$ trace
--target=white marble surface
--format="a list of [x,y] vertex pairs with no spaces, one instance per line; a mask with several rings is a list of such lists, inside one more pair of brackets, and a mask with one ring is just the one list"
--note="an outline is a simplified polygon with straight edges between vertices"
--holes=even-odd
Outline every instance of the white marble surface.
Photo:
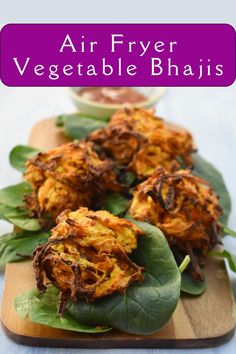
[[[191,130],[196,140],[200,153],[219,168],[222,172],[232,197],[233,208],[229,224],[231,228],[236,229],[236,153],[236,85],[225,88],[169,88],[157,108],[158,114],[171,121],[184,125]],[[29,133],[34,123],[40,119],[75,110],[69,99],[67,88],[9,88],[0,84],[0,188],[19,181],[20,175],[9,166],[8,159],[8,153],[13,146],[19,144],[26,144]],[[129,354],[174,353],[182,353],[191,354],[195,353],[218,354],[223,353],[234,354],[236,346],[236,336],[228,343],[216,348],[202,350],[157,350],[136,350],[85,350],[59,349],[30,347],[20,346],[12,342],[1,332],[0,337],[0,353],[23,353],[27,354],[56,353],[60,354],[75,353],[118,353]],[[0,222],[0,235],[11,229],[7,223]],[[236,241],[228,237],[225,241],[236,253]],[[231,274],[232,284],[236,292],[236,276]],[[3,275],[0,275],[0,289],[2,289]]]

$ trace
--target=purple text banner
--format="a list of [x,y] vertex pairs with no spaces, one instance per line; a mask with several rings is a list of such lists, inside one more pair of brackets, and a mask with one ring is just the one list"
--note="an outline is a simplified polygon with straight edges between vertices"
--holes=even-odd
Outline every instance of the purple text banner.
[[235,81],[236,67],[235,29],[231,25],[225,24],[8,24],[1,29],[0,67],[0,76],[3,83],[9,86],[229,86]]

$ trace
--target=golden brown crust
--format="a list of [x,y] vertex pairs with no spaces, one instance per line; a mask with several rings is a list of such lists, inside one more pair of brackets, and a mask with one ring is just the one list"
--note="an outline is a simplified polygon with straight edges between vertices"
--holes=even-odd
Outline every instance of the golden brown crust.
[[130,283],[134,281],[143,281],[142,268],[131,261],[127,254],[131,253],[137,246],[137,236],[143,234],[141,230],[130,222],[115,216],[106,211],[99,211],[95,212],[91,211],[86,208],[81,208],[73,213],[69,210],[64,211],[58,218],[58,225],[52,230],[52,234],[47,243],[37,248],[34,253],[34,267],[38,289],[43,292],[47,288],[44,284],[44,272],[49,280],[60,290],[60,297],[61,301],[59,309],[60,314],[64,311],[66,302],[70,299],[75,301],[79,298],[83,298],[89,301],[93,301],[98,298],[117,292],[124,292]]
[[148,177],[158,167],[162,166],[171,171],[179,167],[179,163],[177,161],[177,157],[182,157],[187,165],[192,165],[191,154],[195,149],[191,135],[188,131],[172,126],[161,119],[155,116],[148,110],[133,108],[135,109],[126,109],[118,111],[113,115],[107,127],[96,131],[90,134],[89,139],[102,147],[107,154],[113,158],[118,164],[127,166],[138,178]]
[[26,197],[26,203],[32,214],[39,216],[48,215],[54,220],[58,214],[67,208],[74,210],[81,206],[91,206],[94,199],[98,198],[107,190],[120,191],[122,186],[116,180],[116,175],[113,169],[114,165],[111,160],[102,160],[94,150],[94,145],[90,142],[82,141],[78,143],[69,143],[56,148],[44,153],[40,153],[26,162],[26,168],[25,179],[31,183],[34,191],[32,195]]
[[206,256],[207,252],[219,242],[219,230],[218,221],[221,214],[221,209],[218,203],[218,198],[208,183],[203,179],[195,176],[188,170],[180,170],[174,173],[167,172],[162,169],[157,169],[147,180],[137,186],[132,194],[134,195],[130,209],[130,213],[135,219],[145,221],[155,225],[161,229],[167,238],[170,245],[175,252],[181,251],[184,254],[190,254],[194,268],[194,274],[196,278],[201,276],[201,272],[198,263]]

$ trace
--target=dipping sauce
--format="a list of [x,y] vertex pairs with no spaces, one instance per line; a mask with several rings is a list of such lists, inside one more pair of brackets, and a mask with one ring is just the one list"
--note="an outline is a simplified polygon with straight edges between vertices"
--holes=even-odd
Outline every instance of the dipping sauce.
[[88,100],[97,102],[101,103],[114,104],[132,104],[141,102],[147,100],[147,97],[134,89],[129,87],[86,87],[81,89],[78,91],[78,95]]

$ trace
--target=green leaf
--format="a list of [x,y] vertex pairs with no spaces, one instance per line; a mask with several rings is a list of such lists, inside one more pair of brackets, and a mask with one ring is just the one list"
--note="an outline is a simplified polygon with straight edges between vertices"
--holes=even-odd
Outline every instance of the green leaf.
[[231,200],[226,186],[222,176],[220,172],[210,163],[208,162],[200,156],[194,153],[193,157],[194,163],[194,167],[193,174],[194,174],[203,178],[207,180],[211,185],[220,198],[219,203],[222,208],[223,212],[223,214],[220,220],[223,224],[227,225],[228,220],[231,209]]
[[211,251],[207,254],[210,256],[223,258],[227,259],[230,269],[234,272],[236,272],[236,255],[234,255],[229,251],[225,249],[224,250],[220,252],[218,251]]
[[104,199],[102,207],[102,209],[108,210],[110,212],[114,215],[118,215],[123,214],[126,212],[129,207],[130,203],[130,201],[121,194],[119,193],[112,192],[108,193]]
[[15,309],[16,311],[22,319],[26,319],[29,313],[30,309],[30,302],[32,298],[36,295],[36,289],[32,289],[20,295],[15,298],[14,303]]
[[50,234],[42,231],[35,232],[23,231],[20,232],[15,232],[1,236],[0,239],[0,267],[4,267],[3,266],[8,263],[24,259],[26,257],[32,256],[34,249],[40,244],[46,242]]
[[103,120],[99,120],[99,118],[90,116],[83,114],[79,113],[75,113],[73,114],[63,115],[59,116],[56,120],[56,125],[62,127],[60,126],[64,126],[65,131],[66,135],[67,135],[73,139],[81,139],[85,138],[88,134],[97,129],[105,127],[108,124]]
[[0,218],[7,221],[20,228],[24,230],[33,231],[39,230],[41,227],[37,218],[33,218],[29,217],[28,211],[25,209],[17,207],[12,207],[2,204],[0,204]]
[[23,294],[16,297],[14,304],[15,304],[15,308],[19,315],[24,319],[29,316],[31,322],[40,324],[52,327],[66,330],[70,330],[78,332],[91,333],[100,333],[109,331],[111,328],[101,326],[93,327],[85,325],[80,323],[69,314],[66,311],[63,317],[62,317],[57,314],[58,295],[58,290],[52,286],[47,289],[46,293],[40,295],[38,291],[35,289],[30,290]]
[[88,134],[97,129],[102,128],[106,126],[106,123],[93,118],[80,116],[81,117],[78,117],[74,115],[73,115],[69,117],[68,116],[64,124],[65,129],[65,133],[70,137],[74,139],[81,139],[85,138]]
[[198,295],[202,294],[206,289],[206,283],[205,281],[197,282],[194,281],[189,273],[185,272],[184,271],[181,275],[181,291],[186,293],[189,294],[197,296]]
[[37,149],[29,146],[19,145],[12,149],[9,156],[9,160],[12,167],[19,171],[23,173],[25,172],[25,165],[26,161],[34,156],[40,152],[41,151]]
[[9,205],[7,206],[15,207],[19,207],[23,205],[23,199],[24,195],[30,194],[32,192],[32,188],[30,184],[26,182],[23,182],[18,184],[7,187],[1,190],[0,191],[0,204]]
[[126,171],[122,173],[122,183],[127,184],[125,185],[131,186],[136,181],[136,177],[133,173],[129,171]]
[[125,294],[116,294],[97,300],[93,305],[80,300],[77,304],[71,304],[68,308],[68,312],[81,323],[92,325],[101,324],[101,323],[115,327],[125,332],[139,334],[148,334],[156,332],[166,324],[170,318],[177,304],[180,294],[180,290],[181,276],[171,251],[165,238],[161,231],[157,228],[149,224],[131,220],[144,231],[145,235],[139,237],[138,247],[132,258],[137,264],[145,268],[145,280],[141,283],[133,283],[127,290]]
[[31,193],[32,189],[29,183],[23,181],[22,183],[5,188],[0,191],[0,218],[7,221],[20,228],[25,230],[34,231],[38,230],[42,227],[39,224],[38,219],[34,218],[30,218],[28,211],[25,207],[24,202],[24,196]]
[[235,231],[230,229],[231,228],[225,227],[222,223],[221,225],[223,228],[223,234],[224,236],[228,235],[236,238],[236,233]]
[[188,255],[186,255],[182,262],[179,266],[179,270],[181,274],[183,273],[188,266],[190,262],[190,256]]
[[55,125],[58,127],[62,127],[64,126],[65,118],[66,120],[66,115],[60,115],[56,117],[55,121]]

